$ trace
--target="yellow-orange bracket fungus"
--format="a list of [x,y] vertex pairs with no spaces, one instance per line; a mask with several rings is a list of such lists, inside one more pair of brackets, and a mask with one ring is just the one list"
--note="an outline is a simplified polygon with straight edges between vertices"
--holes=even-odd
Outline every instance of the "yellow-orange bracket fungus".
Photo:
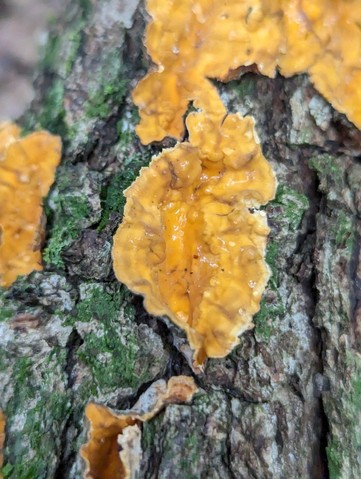
[[116,412],[104,406],[91,403],[86,407],[86,416],[90,424],[87,444],[82,447],[81,454],[86,464],[84,479],[131,479],[138,476],[136,472],[141,456],[140,439],[141,435],[140,424],[149,420],[157,414],[168,404],[183,403],[189,403],[197,389],[192,377],[179,376],[170,378],[167,384],[163,379],[156,382],[140,397],[137,403],[130,411]]
[[134,102],[138,105],[141,119],[136,131],[144,144],[171,136],[180,140],[184,132],[183,116],[190,101],[210,115],[219,115],[224,108],[215,88],[207,78],[226,80],[230,71],[240,67],[256,64],[260,73],[273,77],[278,67],[282,75],[289,76],[307,71],[315,86],[335,108],[344,113],[356,126],[361,127],[361,31],[361,0],[227,0],[170,0],[166,2],[159,0],[147,0],[147,9],[154,20],[147,27],[145,45],[157,68],[140,81],[133,94]]
[[1,123],[0,128],[0,286],[6,287],[12,284],[19,275],[25,275],[34,270],[42,270],[40,249],[41,239],[44,227],[42,223],[42,199],[47,195],[54,180],[55,170],[60,160],[61,154],[61,139],[44,131],[35,132],[21,138],[19,127],[11,123]]
[[187,127],[190,135],[189,140],[163,152],[151,162],[150,166],[142,169],[140,176],[124,193],[127,199],[123,220],[114,237],[113,258],[115,275],[133,291],[143,295],[146,309],[154,315],[167,315],[179,326],[185,330],[195,354],[195,364],[201,365],[207,357],[224,357],[238,342],[238,335],[252,326],[252,317],[259,309],[260,298],[269,277],[269,269],[264,260],[268,229],[265,213],[257,209],[275,196],[276,182],[272,169],[262,154],[254,129],[253,118],[243,118],[238,114],[230,114],[216,124],[206,113],[191,113],[187,119]]

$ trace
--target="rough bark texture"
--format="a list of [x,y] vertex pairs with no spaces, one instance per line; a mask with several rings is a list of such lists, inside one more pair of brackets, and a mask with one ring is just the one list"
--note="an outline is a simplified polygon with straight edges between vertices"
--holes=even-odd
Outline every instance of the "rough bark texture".
[[361,199],[360,133],[318,95],[305,76],[270,79],[249,73],[233,83],[218,85],[228,109],[255,116],[263,150],[277,173],[279,184],[277,198],[266,207],[271,229],[267,258],[273,272],[252,332],[242,335],[240,344],[225,360],[209,360],[204,374],[195,375],[189,366],[185,336],[165,319],[150,317],[143,308],[142,302],[114,279],[110,256],[112,236],[121,219],[124,202],[122,192],[154,154],[171,141],[144,148],[133,133],[138,117],[129,93],[150,64],[141,41],[146,17],[143,4],[135,0],[71,0],[66,10],[66,16],[52,31],[36,83],[36,97],[22,124],[27,131],[41,126],[64,137],[64,157],[46,204],[47,236],[44,253],[45,270],[20,279],[0,296],[0,406],[6,412],[7,422],[4,477],[14,479],[81,479],[83,464],[77,452],[87,436],[83,413],[85,404],[91,399],[117,408],[129,407],[153,380],[179,374],[194,375],[200,391],[191,405],[171,406],[143,427],[141,478],[206,479],[361,478],[361,376],[360,333],[361,308],[359,247]]

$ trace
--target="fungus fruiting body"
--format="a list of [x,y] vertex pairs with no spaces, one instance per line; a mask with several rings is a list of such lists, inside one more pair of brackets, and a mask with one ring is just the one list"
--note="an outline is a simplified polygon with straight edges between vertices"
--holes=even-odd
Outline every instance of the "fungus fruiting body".
[[359,128],[361,127],[361,91],[359,87],[361,80],[361,4],[359,0],[323,0],[316,2],[312,0],[290,1],[283,0],[283,33],[286,43],[285,51],[281,51],[278,62],[281,74],[288,76],[308,71],[311,80],[320,93],[338,110],[343,113]]
[[187,119],[189,140],[163,152],[151,162],[150,166],[142,170],[140,176],[125,193],[127,199],[123,221],[114,238],[113,258],[115,274],[133,291],[143,295],[146,309],[154,315],[167,315],[179,326],[185,330],[195,354],[195,364],[202,364],[207,357],[224,357],[238,342],[238,335],[252,326],[252,317],[258,310],[261,296],[269,276],[269,271],[264,259],[268,230],[265,214],[257,209],[274,197],[276,185],[275,177],[256,140],[253,119],[231,114],[216,123],[204,113],[191,113]]
[[42,216],[42,202],[54,180],[55,170],[60,160],[61,154],[61,139],[44,131],[36,132],[20,138],[20,130],[16,125],[9,123],[0,124],[0,286],[8,286],[13,283],[18,276],[27,274],[34,270],[42,269],[40,248],[43,231]]
[[[152,17],[146,31],[145,45],[156,67],[138,84],[133,93],[134,102],[139,107],[140,119],[137,132],[143,144],[160,140],[167,136],[181,140],[187,127],[190,140],[163,152],[141,175],[126,193],[127,201],[124,220],[115,237],[113,256],[116,275],[134,291],[143,294],[147,311],[159,315],[166,314],[178,325],[186,330],[191,346],[195,349],[195,362],[201,364],[206,357],[224,356],[237,342],[237,335],[252,326],[252,315],[258,310],[260,298],[268,277],[268,271],[263,259],[268,230],[265,219],[259,211],[249,211],[250,206],[257,208],[273,198],[275,190],[275,178],[254,140],[253,126],[250,119],[242,119],[236,115],[228,115],[216,88],[209,79],[227,80],[233,70],[255,64],[260,73],[272,77],[279,70],[284,77],[307,71],[315,86],[336,108],[345,113],[356,125],[361,126],[361,30],[361,3],[357,0],[314,1],[310,0],[247,0],[241,1],[171,0],[165,4],[159,0],[147,0],[147,9]],[[198,111],[184,120],[190,101]]]
[[245,66],[256,64],[260,73],[271,77],[275,76],[278,67],[284,77],[307,72],[315,86],[335,108],[347,115],[356,126],[361,127],[361,29],[361,3],[357,0],[314,1],[310,0],[242,0],[217,1],[201,0],[171,0],[165,3],[158,0],[148,0],[147,8],[153,19],[147,28],[145,44],[157,68],[146,76],[138,85],[133,94],[134,102],[138,105],[141,119],[137,131],[142,143],[148,143],[169,136],[179,139],[184,135],[183,117],[190,101],[210,115],[218,115],[223,107],[216,89],[208,79],[226,80],[230,71]]
[[87,444],[82,447],[81,454],[86,463],[86,468],[84,479],[129,479],[139,476],[132,475],[139,464],[141,452],[139,442],[141,433],[140,424],[149,420],[157,414],[168,404],[185,403],[190,402],[197,389],[193,379],[185,376],[177,376],[169,379],[168,384],[163,380],[156,381],[140,398],[137,403],[130,411],[116,412],[104,406],[91,403],[86,407],[86,416],[90,424]]

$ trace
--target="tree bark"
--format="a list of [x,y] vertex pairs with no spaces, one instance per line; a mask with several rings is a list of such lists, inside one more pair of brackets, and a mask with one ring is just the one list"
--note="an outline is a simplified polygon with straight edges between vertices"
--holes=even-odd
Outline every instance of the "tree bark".
[[64,153],[52,190],[46,202],[47,236],[44,248],[44,270],[20,279],[0,296],[0,405],[7,417],[4,477],[14,479],[81,479],[84,468],[78,449],[87,440],[84,407],[91,400],[120,409],[131,407],[142,392],[155,380],[181,374],[194,376],[200,389],[191,405],[171,405],[143,427],[141,478],[274,479],[299,477],[303,479],[361,478],[361,377],[360,330],[361,307],[359,247],[361,200],[360,132],[318,95],[306,76],[270,79],[250,72],[230,83],[217,85],[229,110],[254,116],[263,151],[278,175],[278,197],[265,207],[271,228],[266,258],[273,272],[252,330],[241,337],[239,346],[225,359],[209,360],[204,372],[196,375],[191,368],[184,334],[165,318],[150,317],[144,309],[142,301],[117,282],[111,268],[111,239],[122,217],[124,199],[122,192],[154,154],[173,144],[170,140],[148,147],[142,146],[133,131],[138,117],[130,92],[151,65],[142,42],[146,16],[143,3],[138,0],[71,0],[64,18],[53,26],[35,84],[36,98],[22,121],[25,131],[43,127],[63,137]]

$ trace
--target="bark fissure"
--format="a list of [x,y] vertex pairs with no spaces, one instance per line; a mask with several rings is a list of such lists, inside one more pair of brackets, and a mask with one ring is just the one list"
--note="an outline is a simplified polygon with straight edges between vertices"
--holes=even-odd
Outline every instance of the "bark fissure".
[[[306,192],[311,206],[310,210],[310,214],[307,221],[307,235],[311,235],[312,246],[310,256],[312,267],[309,278],[303,285],[307,294],[310,299],[310,320],[316,335],[316,347],[318,351],[319,363],[319,372],[323,379],[324,371],[324,364],[325,346],[323,338],[323,334],[319,327],[314,323],[314,317],[319,299],[317,291],[317,274],[315,268],[316,240],[317,228],[317,218],[321,211],[324,198],[319,188],[320,184],[317,174],[313,173],[311,182],[308,191]],[[324,407],[322,393],[323,395],[323,389],[314,395],[319,397],[320,423],[320,436],[319,459],[320,466],[319,475],[319,479],[327,479],[330,477],[329,473],[327,453],[326,452],[328,443],[329,427],[328,419]],[[308,158],[313,154],[308,152]]]
[[[61,432],[60,439],[60,448],[58,454],[59,460],[56,468],[54,472],[54,479],[62,479],[69,476],[72,467],[76,459],[77,452],[73,447],[69,447],[68,437],[69,429],[72,428],[75,420],[74,412],[71,412],[68,417]],[[72,407],[74,407],[74,393],[73,388],[76,378],[74,372],[74,368],[76,364],[76,353],[83,341],[76,329],[73,330],[68,339],[66,346],[67,355],[66,356],[66,362],[64,370],[67,378],[67,389]],[[72,439],[75,440],[76,436],[73,435]]]

